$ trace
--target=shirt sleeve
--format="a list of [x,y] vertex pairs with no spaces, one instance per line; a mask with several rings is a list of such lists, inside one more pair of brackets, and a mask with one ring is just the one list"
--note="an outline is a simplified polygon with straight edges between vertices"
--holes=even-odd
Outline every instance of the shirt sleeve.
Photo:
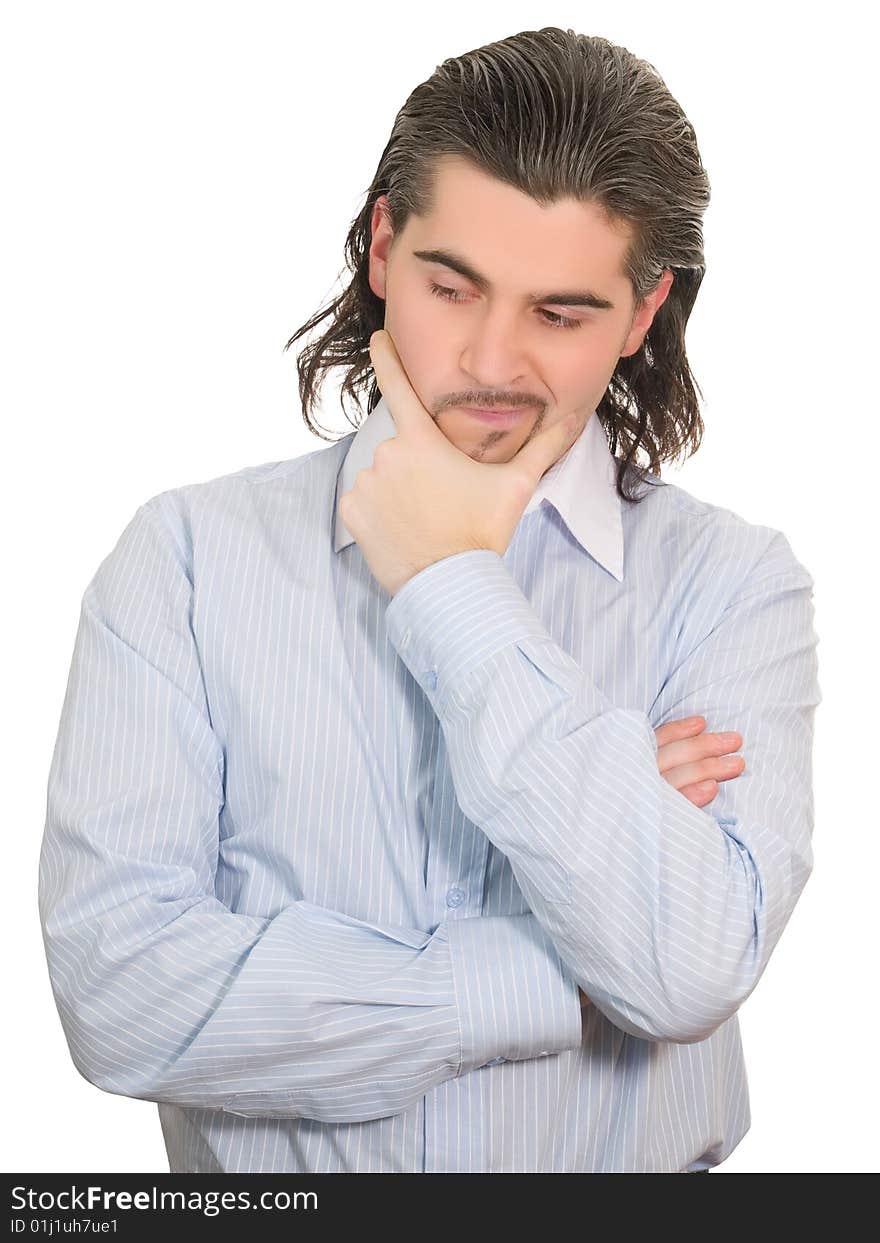
[[87,1080],[110,1093],[238,1114],[358,1121],[392,1115],[411,1107],[430,1087],[496,1060],[539,1057],[579,1045],[583,1033],[577,988],[548,934],[534,915],[450,919],[432,932],[365,921],[301,900],[259,915],[233,912],[214,896],[226,759],[212,723],[192,623],[192,582],[184,540],[154,508],[155,497],[139,509],[85,591],[51,768],[38,883],[41,926],[53,992],[74,1065]]
[[[735,1013],[757,984],[812,869],[812,741],[814,708],[819,703],[811,576],[797,563],[783,534],[756,527],[760,552],[734,561],[722,552],[709,596],[717,602],[699,633],[693,633],[667,675],[650,711],[618,706],[553,638],[497,553],[487,549],[465,551],[433,563],[408,580],[385,608],[390,640],[431,701],[444,733],[456,795],[463,812],[506,855],[530,909],[544,925],[586,996],[617,1026],[640,1039],[689,1043],[704,1039]],[[700,714],[711,731],[738,730],[743,737],[744,772],[720,786],[712,805],[699,809],[659,774],[654,728],[667,721]],[[725,567],[745,562],[746,571],[725,580]]]

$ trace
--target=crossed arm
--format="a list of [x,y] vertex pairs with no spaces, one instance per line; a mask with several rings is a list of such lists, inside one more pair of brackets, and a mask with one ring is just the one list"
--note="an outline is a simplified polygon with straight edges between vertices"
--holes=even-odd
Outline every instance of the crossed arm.
[[[679,611],[668,672],[648,711],[614,703],[581,663],[557,643],[500,558],[487,549],[460,554],[429,566],[397,592],[385,613],[389,637],[432,703],[443,729],[453,782],[461,810],[506,855],[526,902],[556,946],[579,988],[612,1024],[641,1039],[692,1042],[705,1039],[734,1014],[757,984],[812,870],[812,723],[819,695],[811,578],[781,533],[722,517],[702,527],[689,551],[702,585]],[[711,809],[702,805],[716,785],[682,795],[675,782],[676,758],[661,774],[656,730],[697,711],[721,726],[735,725],[749,741],[749,766],[740,782],[724,782]],[[682,784],[713,779],[704,761],[698,760]],[[712,736],[696,746],[717,746]]]
[[[693,717],[668,722],[655,730],[658,770],[667,782],[697,807],[704,807],[716,797],[719,782],[731,780],[744,771],[745,761],[734,754],[742,745],[742,735],[736,731],[720,732],[705,732],[705,717]],[[590,999],[579,987],[582,1008],[590,1004]]]

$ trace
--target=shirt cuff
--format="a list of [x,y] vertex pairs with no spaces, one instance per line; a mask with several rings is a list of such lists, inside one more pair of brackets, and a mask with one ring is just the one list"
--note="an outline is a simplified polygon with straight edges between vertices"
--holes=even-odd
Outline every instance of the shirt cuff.
[[506,1060],[518,1060],[546,1056],[581,1046],[583,1022],[578,985],[568,971],[548,933],[532,913],[512,916],[463,917],[447,920],[444,925],[448,935],[461,1035],[461,1075],[483,1066]]
[[410,578],[393,596],[385,611],[386,628],[391,643],[433,704],[439,704],[469,672],[506,645],[529,636],[551,638],[546,626],[518,585],[503,559],[492,549],[479,549],[461,552],[432,563]]

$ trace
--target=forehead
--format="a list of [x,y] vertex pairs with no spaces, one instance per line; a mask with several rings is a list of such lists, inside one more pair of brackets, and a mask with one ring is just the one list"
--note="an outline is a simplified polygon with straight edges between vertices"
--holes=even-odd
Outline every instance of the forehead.
[[566,198],[545,206],[517,189],[481,170],[462,157],[449,155],[435,161],[431,207],[427,215],[408,219],[406,232],[413,245],[448,249],[465,255],[494,280],[515,275],[518,286],[539,287],[561,282],[570,283],[573,276],[581,275],[596,284],[606,281],[609,291],[621,289],[624,256],[632,234],[627,222],[611,219],[598,204]]

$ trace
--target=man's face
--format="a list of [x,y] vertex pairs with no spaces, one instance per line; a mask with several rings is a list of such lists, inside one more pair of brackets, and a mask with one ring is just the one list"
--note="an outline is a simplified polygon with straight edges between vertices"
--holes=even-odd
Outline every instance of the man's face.
[[[397,238],[392,234],[383,196],[374,207],[369,265],[370,287],[385,303],[384,327],[389,331],[414,390],[447,438],[476,461],[508,462],[530,438],[576,410],[593,411],[602,398],[620,356],[636,352],[669,288],[673,274],[668,271],[635,317],[632,288],[620,269],[630,233],[621,226],[612,226],[597,207],[568,199],[546,208],[456,156],[438,160],[434,209],[427,218],[412,216]],[[463,406],[518,410],[518,418],[508,427],[488,424]],[[486,282],[483,286],[435,258],[416,253],[441,250],[466,264]],[[573,303],[574,293],[594,295],[611,305],[603,309]]]

